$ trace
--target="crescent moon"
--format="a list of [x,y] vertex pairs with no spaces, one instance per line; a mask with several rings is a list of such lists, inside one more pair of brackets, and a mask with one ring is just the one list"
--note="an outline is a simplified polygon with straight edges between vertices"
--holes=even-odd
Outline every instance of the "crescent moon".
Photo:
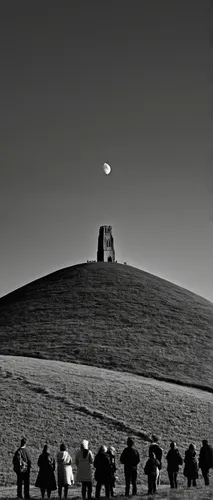
[[106,175],[110,174],[111,170],[111,168],[109,164],[105,163],[104,162],[102,169],[103,167],[103,170]]

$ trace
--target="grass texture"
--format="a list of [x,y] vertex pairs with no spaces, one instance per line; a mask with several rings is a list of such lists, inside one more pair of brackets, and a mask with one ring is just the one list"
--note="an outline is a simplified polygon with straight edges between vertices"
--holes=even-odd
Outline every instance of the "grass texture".
[[198,296],[169,282],[130,266],[113,263],[87,263],[63,269],[31,283],[0,299],[0,354],[7,354],[59,360],[85,364],[138,374],[158,379],[196,386],[213,392],[213,304]]
[[[210,393],[198,389],[179,386],[171,383],[158,381],[130,374],[76,364],[22,357],[0,356],[0,391],[1,409],[0,432],[1,445],[0,464],[0,486],[15,484],[16,477],[12,468],[12,457],[22,435],[27,437],[33,460],[31,484],[34,484],[37,472],[37,460],[45,442],[49,442],[53,454],[55,455],[62,440],[66,443],[73,459],[82,439],[89,438],[92,451],[96,453],[101,444],[114,445],[116,449],[118,476],[116,491],[122,493],[124,481],[123,468],[119,461],[119,456],[126,444],[127,435],[132,435],[142,458],[138,473],[139,491],[146,493],[146,477],[143,472],[143,467],[147,457],[150,437],[153,432],[159,436],[164,452],[162,482],[168,490],[165,455],[169,447],[170,440],[175,439],[182,455],[191,441],[200,449],[202,439],[206,438],[213,442],[213,399]],[[180,488],[185,492],[185,480],[181,469],[179,481]],[[201,493],[203,481],[200,476],[198,483],[198,489]]]

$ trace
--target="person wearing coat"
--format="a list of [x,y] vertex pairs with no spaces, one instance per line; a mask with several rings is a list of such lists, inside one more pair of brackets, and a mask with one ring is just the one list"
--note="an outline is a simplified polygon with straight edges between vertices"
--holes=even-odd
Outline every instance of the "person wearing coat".
[[53,491],[57,489],[54,471],[55,471],[55,461],[53,457],[51,456],[48,445],[46,444],[43,449],[43,451],[41,455],[40,455],[38,459],[38,464],[39,470],[37,478],[35,484],[36,487],[40,488],[42,497],[42,500],[45,496],[45,492],[47,489],[47,496],[49,499],[51,495],[51,491]]
[[159,472],[157,480],[157,484],[160,485],[160,472],[162,468],[162,462],[163,450],[160,446],[158,442],[159,441],[157,436],[156,435],[152,435],[152,442],[150,445],[149,449],[149,453],[153,452],[155,454],[156,458],[159,462],[160,463]]
[[30,497],[29,491],[30,483],[30,474],[32,462],[31,455],[26,445],[27,441],[26,438],[22,438],[20,447],[16,451],[13,458],[13,468],[16,473],[17,477],[17,495],[18,499],[22,499],[22,486],[24,482],[24,494],[25,500],[28,500]]
[[63,486],[64,488],[64,497],[66,500],[68,493],[68,487],[75,482],[74,481],[74,480],[72,468],[71,463],[72,465],[72,461],[71,457],[66,449],[66,447],[63,442],[60,446],[60,450],[57,454],[57,462],[58,484],[58,489],[59,499],[61,499],[62,491]]
[[110,491],[111,471],[111,467],[109,458],[107,454],[107,447],[103,445],[102,445],[99,450],[95,457],[94,464],[95,470],[96,468],[95,475],[95,480],[97,481],[96,488],[96,494],[95,492],[96,499],[100,498],[100,494],[102,485],[106,486],[105,487],[105,496],[109,499]]
[[140,456],[138,451],[134,446],[134,440],[130,437],[128,437],[127,442],[127,446],[123,451],[120,457],[120,461],[123,465],[124,463],[125,485],[125,496],[129,496],[130,486],[131,482],[132,484],[132,494],[135,495],[137,494],[137,465],[139,464],[140,460]]
[[191,482],[193,486],[197,486],[196,481],[198,477],[198,465],[196,455],[196,450],[194,445],[190,444],[188,449],[187,449],[185,453],[184,464],[185,462],[184,471],[184,475],[187,479],[187,483],[188,487],[191,487]]
[[167,454],[166,459],[168,463],[167,468],[167,470],[171,488],[177,488],[177,477],[179,470],[179,466],[182,465],[183,461],[175,442],[172,441],[170,445],[170,449]]
[[109,458],[110,462],[111,470],[110,489],[110,494],[112,498],[114,496],[114,492],[113,488],[115,487],[115,474],[116,470],[115,457],[115,449],[113,446],[109,446],[107,450],[107,454]]
[[76,454],[75,461],[77,467],[76,482],[82,483],[82,498],[85,499],[87,493],[88,500],[92,499],[91,498],[92,492],[92,473],[93,455],[89,448],[89,442],[85,439],[81,442],[80,451],[79,449]]
[[209,445],[207,440],[203,440],[202,442],[202,446],[200,450],[199,459],[199,468],[201,469],[204,480],[205,486],[209,485],[209,469],[213,467],[213,450],[211,446]]
[[146,463],[144,468],[144,472],[148,477],[148,496],[149,494],[153,494],[156,492],[157,486],[157,480],[159,473],[160,463],[157,459],[154,453],[155,452],[150,451],[149,454],[149,458]]

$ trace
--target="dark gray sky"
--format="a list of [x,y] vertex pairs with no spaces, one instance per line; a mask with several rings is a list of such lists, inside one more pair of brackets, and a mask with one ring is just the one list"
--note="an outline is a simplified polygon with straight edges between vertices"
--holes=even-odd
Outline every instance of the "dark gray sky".
[[[211,173],[210,128],[210,90],[209,75],[210,57],[208,0],[35,0],[5,0],[0,3],[0,89],[0,236],[0,296],[58,268],[96,258],[98,229],[101,224],[112,224],[117,259],[165,278],[213,300],[213,177]],[[107,177],[100,167],[106,160],[112,167],[112,173]]]

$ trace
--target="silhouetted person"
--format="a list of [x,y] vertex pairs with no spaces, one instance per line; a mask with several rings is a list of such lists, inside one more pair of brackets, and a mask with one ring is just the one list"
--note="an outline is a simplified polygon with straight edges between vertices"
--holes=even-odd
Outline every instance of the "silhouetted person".
[[209,445],[207,440],[203,440],[202,442],[202,446],[200,450],[199,461],[199,466],[201,469],[204,480],[206,486],[209,485],[209,469],[213,467],[213,450],[211,446]]
[[80,448],[81,449],[77,451],[75,461],[77,467],[76,482],[82,482],[82,498],[85,499],[87,494],[89,500],[91,499],[92,491],[92,473],[93,455],[89,448],[89,442],[84,439],[81,444]]
[[58,483],[58,489],[59,499],[61,499],[62,492],[62,488],[64,488],[64,497],[66,500],[68,493],[68,489],[74,481],[73,473],[71,463],[72,465],[72,459],[70,455],[66,449],[66,447],[63,442],[60,446],[60,450],[57,454],[57,461]]
[[35,484],[36,487],[40,488],[42,498],[46,497],[45,496],[45,491],[47,491],[47,496],[49,499],[51,495],[51,491],[57,490],[55,476],[54,472],[55,470],[55,461],[53,457],[51,456],[48,445],[44,445],[44,446],[42,454],[39,456],[37,464],[39,468],[39,470],[37,478]]
[[159,473],[160,462],[157,459],[154,453],[155,452],[150,451],[149,454],[149,458],[146,463],[144,468],[144,472],[148,477],[148,494],[153,494],[156,492],[157,486],[157,480]]
[[127,442],[127,446],[123,451],[120,458],[120,462],[125,465],[124,466],[125,482],[126,483],[125,492],[125,496],[129,496],[130,486],[131,482],[132,484],[132,491],[133,495],[137,495],[137,466],[140,462],[140,458],[138,450],[134,447],[134,442],[132,438],[128,436]]
[[167,454],[166,458],[168,463],[167,468],[167,470],[171,488],[177,488],[177,477],[179,470],[179,466],[182,465],[183,461],[175,442],[172,441],[170,445],[170,449]]
[[157,480],[157,483],[159,486],[160,482],[160,471],[162,468],[162,460],[163,450],[160,446],[158,442],[158,437],[154,435],[152,435],[152,442],[149,448],[149,455],[152,451],[153,452],[160,465],[159,466],[159,472]]
[[13,458],[13,464],[14,470],[17,475],[17,496],[19,499],[23,499],[22,492],[22,484],[24,484],[24,496],[25,500],[29,500],[29,482],[30,478],[31,460],[31,456],[29,451],[26,446],[26,439],[22,437],[20,447],[16,451]]
[[95,457],[94,464],[95,470],[96,468],[95,475],[95,479],[97,483],[96,486],[96,491],[95,495],[97,500],[100,497],[101,487],[105,485],[105,494],[107,498],[109,498],[110,490],[111,471],[111,467],[109,458],[107,454],[107,447],[105,446],[101,446],[98,452]]
[[196,450],[194,445],[190,444],[188,449],[186,450],[185,454],[184,463],[185,461],[184,471],[184,475],[187,479],[187,483],[188,487],[191,487],[191,483],[193,486],[197,486],[196,481],[198,477],[198,465],[196,455]]
[[115,457],[115,449],[113,446],[109,446],[107,450],[107,454],[109,458],[111,470],[110,483],[110,494],[113,498],[114,495],[114,492],[113,488],[115,487],[115,474],[116,470]]

